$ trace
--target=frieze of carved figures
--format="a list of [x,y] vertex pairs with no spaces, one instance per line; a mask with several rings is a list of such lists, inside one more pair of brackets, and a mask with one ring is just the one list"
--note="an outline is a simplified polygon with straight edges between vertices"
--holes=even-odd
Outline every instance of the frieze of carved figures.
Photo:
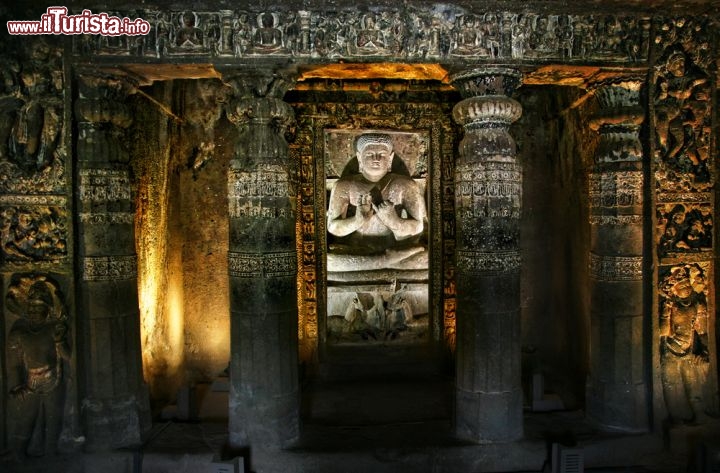
[[83,259],[83,281],[106,281],[127,280],[137,278],[137,257],[133,255],[125,256],[88,256]]
[[688,53],[680,48],[670,48],[666,52],[661,62],[655,69],[654,89],[655,119],[655,158],[657,165],[655,173],[659,192],[674,192],[683,191],[700,192],[708,190],[712,185],[712,175],[709,163],[711,135],[711,85],[708,74],[695,64]]
[[685,252],[708,251],[712,249],[713,218],[713,206],[709,203],[698,204],[684,203],[676,203],[672,204],[657,204],[657,242],[658,252],[662,256],[670,252]]
[[2,223],[0,235],[2,239],[2,261],[7,262],[19,263],[49,261],[58,261],[67,256],[67,244],[68,232],[67,211],[64,205],[57,206],[41,205],[19,205],[15,204],[7,205],[0,201],[0,219]]
[[661,375],[663,394],[670,422],[702,422],[707,416],[712,399],[716,393],[709,392],[708,383],[710,363],[709,348],[709,332],[714,323],[710,315],[714,312],[709,306],[708,291],[712,284],[710,280],[712,269],[710,262],[661,266],[659,270],[659,339],[661,362]]
[[447,58],[470,59],[540,59],[646,61],[649,42],[649,20],[645,17],[605,15],[585,15],[514,13],[499,11],[469,11],[450,5],[428,11],[409,7],[353,11],[268,11],[222,10],[214,12],[192,11],[135,11],[117,14],[133,19],[140,17],[150,22],[153,28],[147,37],[101,37],[80,34],[75,38],[75,54],[85,55],[152,56],[158,58],[180,56],[260,57],[273,56],[320,58],[379,57],[394,57],[419,60]]
[[32,37],[23,42],[17,56],[10,56],[10,46],[0,60],[0,160],[0,193],[63,193],[66,154],[61,139],[63,124],[63,71],[61,64],[62,49],[50,45],[44,37]]
[[589,268],[590,276],[596,280],[607,281],[623,281],[642,280],[642,268],[643,258],[640,256],[620,257],[596,255],[591,253],[590,256]]
[[8,391],[2,394],[7,399],[6,410],[8,414],[9,446],[12,451],[31,456],[51,455],[65,449],[65,442],[68,438],[70,418],[66,385],[72,377],[70,370],[71,348],[69,338],[68,315],[66,311],[64,297],[57,283],[50,276],[41,274],[17,274],[12,277],[5,299],[9,321],[13,321],[8,333],[6,358],[8,379]]
[[290,252],[264,253],[264,254],[232,252],[228,253],[229,272],[230,276],[241,278],[274,277],[278,277],[295,276],[297,272],[297,256],[295,251]]

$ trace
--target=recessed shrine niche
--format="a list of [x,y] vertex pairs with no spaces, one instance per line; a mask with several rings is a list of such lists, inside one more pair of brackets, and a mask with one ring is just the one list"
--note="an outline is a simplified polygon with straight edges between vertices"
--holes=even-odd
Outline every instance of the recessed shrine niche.
[[[450,119],[451,104],[456,97],[454,91],[440,80],[424,81],[378,79],[372,80],[316,78],[319,73],[311,71],[285,98],[294,107],[298,123],[296,138],[291,145],[291,157],[299,165],[298,246],[301,253],[299,277],[299,334],[301,357],[312,360],[315,353],[329,347],[357,345],[382,349],[411,345],[428,346],[437,343],[450,347],[454,342],[454,280],[452,264],[454,226],[453,155],[458,133]],[[382,69],[374,65],[356,66],[352,69],[357,75],[382,73]],[[341,67],[331,73],[343,75]]]

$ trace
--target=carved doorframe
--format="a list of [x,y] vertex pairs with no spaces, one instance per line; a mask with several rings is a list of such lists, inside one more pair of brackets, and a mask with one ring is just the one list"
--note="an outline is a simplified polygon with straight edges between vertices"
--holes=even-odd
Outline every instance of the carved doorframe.
[[429,135],[428,179],[429,206],[428,210],[430,263],[429,268],[429,303],[431,340],[451,347],[454,343],[454,217],[454,155],[457,134],[451,121],[449,104],[434,103],[406,104],[387,102],[377,103],[335,103],[331,104],[311,103],[294,104],[298,121],[297,137],[290,147],[291,159],[298,170],[298,215],[297,236],[299,260],[298,277],[299,337],[301,359],[308,360],[327,343],[326,281],[327,271],[325,258],[326,238],[325,210],[326,206],[324,132],[329,129],[375,129],[405,131],[424,131]]

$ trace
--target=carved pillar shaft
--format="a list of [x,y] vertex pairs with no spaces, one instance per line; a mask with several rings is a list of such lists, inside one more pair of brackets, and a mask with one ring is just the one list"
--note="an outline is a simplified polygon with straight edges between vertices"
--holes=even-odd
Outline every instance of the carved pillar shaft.
[[149,421],[149,408],[146,389],[142,377],[139,310],[137,295],[137,271],[134,236],[134,213],[127,153],[122,142],[124,131],[132,121],[130,110],[124,103],[127,87],[122,81],[84,75],[79,78],[80,95],[74,107],[78,128],[77,157],[79,268],[82,277],[79,307],[85,330],[85,388],[83,407],[89,449],[104,449],[140,444],[142,433]]
[[473,70],[453,77],[453,81],[465,98],[454,107],[453,118],[465,127],[465,135],[460,145],[455,173],[455,191],[457,222],[457,278],[456,433],[458,437],[473,441],[500,441],[518,439],[523,433],[520,357],[520,273],[519,230],[521,207],[521,170],[516,158],[515,142],[508,132],[510,124],[521,116],[521,105],[509,96],[520,83],[520,74],[512,69],[493,68]]
[[590,291],[591,305],[590,374],[586,400],[588,416],[605,427],[624,430],[643,431],[648,427],[647,392],[645,373],[645,350],[643,314],[643,195],[642,147],[639,138],[640,125],[644,119],[644,112],[639,103],[640,81],[628,81],[600,85],[596,92],[601,111],[591,123],[591,128],[600,131],[600,140],[589,182],[591,239],[590,254]]
[[239,139],[228,174],[228,191],[230,228],[229,259],[231,326],[231,380],[229,426],[231,446],[282,447],[291,445],[299,437],[299,390],[297,370],[297,300],[296,285],[297,269],[294,194],[291,186],[288,147],[283,134],[294,118],[292,108],[274,95],[282,97],[281,93],[265,95],[266,88],[274,80],[267,78],[238,77],[230,79],[240,97],[230,103],[227,116],[239,129]]

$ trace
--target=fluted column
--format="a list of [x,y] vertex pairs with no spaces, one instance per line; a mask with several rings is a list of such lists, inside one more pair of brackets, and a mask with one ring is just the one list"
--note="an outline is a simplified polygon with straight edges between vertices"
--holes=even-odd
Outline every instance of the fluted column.
[[284,135],[294,118],[292,108],[281,100],[288,84],[281,79],[265,76],[233,75],[229,73],[223,77],[234,86],[236,95],[227,108],[227,116],[238,128],[239,136],[234,156],[228,174],[228,191],[230,230],[229,255],[231,326],[231,382],[229,418],[229,441],[232,447],[283,447],[291,445],[299,437],[299,389],[297,369],[297,326],[295,197],[291,185],[289,151]]
[[519,438],[523,435],[522,399],[520,360],[520,267],[519,236],[521,205],[521,168],[517,162],[515,142],[508,132],[509,126],[521,116],[521,105],[509,97],[521,81],[520,73],[512,69],[498,68],[473,69],[452,77],[453,83],[465,98],[454,107],[453,118],[465,128],[465,134],[460,144],[455,173],[455,191],[457,222],[457,295],[456,404],[455,431],[459,438],[477,442],[507,441]]
[[120,79],[94,76],[89,72],[78,76],[79,96],[75,104],[75,115],[78,128],[77,151],[77,169],[78,261],[82,280],[80,286],[81,299],[78,304],[85,333],[84,347],[84,394],[82,403],[88,448],[96,450],[141,444],[141,433],[149,426],[149,406],[147,392],[142,376],[139,309],[137,293],[137,269],[134,236],[134,206],[129,173],[129,158],[123,142],[125,130],[133,119],[125,101],[130,85]]
[[590,373],[586,398],[586,408],[588,417],[607,428],[635,431],[647,430],[648,424],[647,389],[645,374],[645,344],[643,314],[643,197],[642,146],[639,139],[640,126],[644,119],[644,111],[639,104],[641,80],[619,79],[613,83],[598,84],[596,91],[601,110],[591,123],[591,128],[600,132],[600,139],[589,181],[591,239],[590,252],[590,300],[591,308]]

